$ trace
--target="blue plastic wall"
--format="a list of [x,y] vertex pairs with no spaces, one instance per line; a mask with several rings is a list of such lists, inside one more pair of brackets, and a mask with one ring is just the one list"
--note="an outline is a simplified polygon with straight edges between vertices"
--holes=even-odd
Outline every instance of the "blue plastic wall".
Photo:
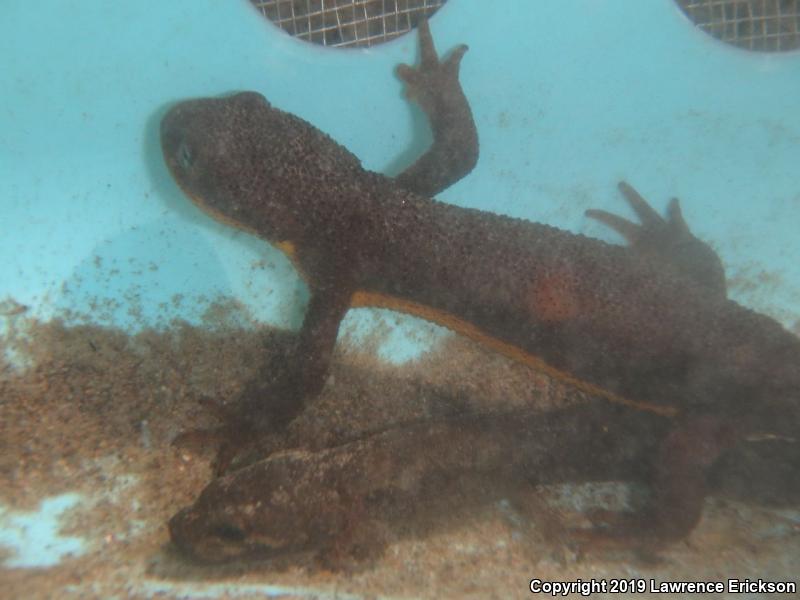
[[[304,117],[353,150],[368,168],[397,172],[429,139],[421,113],[405,101],[393,66],[416,59],[414,35],[370,50],[330,50],[294,40],[268,23],[246,1],[174,0],[167,2],[107,2],[103,0],[32,2],[10,0],[0,8],[0,232],[0,299],[11,297],[42,317],[75,313],[84,319],[132,328],[166,324],[175,316],[197,323],[211,301],[234,296],[245,308],[245,318],[295,327],[303,313],[304,290],[285,259],[265,243],[221,225],[200,213],[177,191],[162,163],[158,142],[158,121],[172,102],[251,88],[265,94],[275,105]],[[764,55],[733,49],[698,32],[670,0],[506,0],[499,4],[453,0],[433,18],[432,28],[440,51],[465,41],[471,48],[463,63],[462,81],[473,106],[481,137],[481,160],[473,174],[441,195],[447,201],[540,221],[612,240],[614,236],[582,216],[587,206],[626,211],[615,182],[626,178],[659,208],[674,194],[682,199],[686,216],[698,235],[711,241],[723,256],[736,298],[795,325],[800,305],[800,242],[796,233],[800,208],[800,105],[800,54]]]
[[[246,1],[172,0],[168,2],[48,1],[5,0],[0,7],[0,295],[29,306],[28,314],[45,318],[62,315],[134,329],[180,318],[199,323],[210,302],[226,296],[242,302],[244,317],[285,326],[296,325],[303,311],[303,289],[285,258],[265,243],[211,221],[181,195],[164,169],[158,143],[158,122],[171,102],[250,88],[264,93],[275,105],[301,115],[352,149],[372,169],[398,171],[427,142],[422,115],[404,100],[393,66],[416,59],[416,41],[413,35],[371,50],[332,51],[296,41],[269,25]],[[800,211],[800,54],[760,55],[733,49],[694,29],[670,0],[507,0],[497,3],[452,0],[431,23],[440,50],[468,42],[462,78],[481,132],[482,155],[475,172],[441,196],[447,201],[536,220],[613,240],[613,236],[582,216],[587,207],[626,211],[615,182],[626,178],[660,208],[674,194],[683,199],[686,217],[700,236],[712,241],[726,262],[733,296],[794,325],[800,308],[800,241],[797,234]],[[25,565],[45,564],[74,549],[71,543],[53,557],[54,542],[4,509],[0,514],[3,545],[19,546],[18,557]],[[408,345],[386,343],[387,355],[397,360],[411,352]],[[406,321],[395,339],[403,342],[415,328]],[[55,515],[64,507],[43,503]],[[368,325],[372,313],[357,310]],[[0,329],[11,318],[0,314]]]

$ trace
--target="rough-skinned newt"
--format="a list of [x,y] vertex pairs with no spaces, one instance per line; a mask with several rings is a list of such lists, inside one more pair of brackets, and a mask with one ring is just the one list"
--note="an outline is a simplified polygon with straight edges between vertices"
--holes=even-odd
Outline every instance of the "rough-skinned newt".
[[511,499],[516,510],[536,523],[538,516],[524,500],[532,486],[547,483],[646,479],[649,464],[645,457],[654,455],[668,422],[655,414],[624,409],[606,402],[587,411],[585,404],[552,411],[522,409],[509,412],[461,415],[393,427],[315,451],[300,447],[273,453],[269,457],[211,481],[192,506],[179,511],[169,522],[171,537],[184,553],[201,562],[218,562],[239,558],[272,558],[300,552],[309,554],[330,567],[348,566],[354,557],[375,558],[385,546],[389,533],[430,508],[431,500],[453,494],[464,481],[479,481],[481,489],[489,489],[488,500]]
[[[638,225],[601,210],[588,213],[623,234],[631,244],[625,248],[542,224],[439,202],[430,197],[471,171],[479,149],[471,113],[457,78],[463,46],[439,63],[426,25],[421,26],[421,66],[402,66],[398,72],[429,118],[434,135],[433,147],[405,172],[394,178],[364,170],[355,156],[307,122],[274,106],[255,92],[181,102],[167,113],[161,124],[163,153],[172,175],[187,196],[213,217],[259,236],[287,252],[312,293],[294,352],[246,393],[229,424],[236,437],[283,427],[322,390],[341,320],[350,307],[375,306],[407,312],[451,328],[513,358],[536,366],[606,400],[671,419],[670,432],[664,435],[654,470],[654,499],[646,514],[626,517],[596,538],[676,539],[688,534],[698,522],[702,505],[705,472],[718,456],[750,432],[767,430],[795,436],[800,422],[800,341],[774,320],[727,300],[721,263],[711,248],[691,234],[674,200],[665,221],[628,184],[620,188],[641,220]],[[675,521],[676,506],[684,517]]]

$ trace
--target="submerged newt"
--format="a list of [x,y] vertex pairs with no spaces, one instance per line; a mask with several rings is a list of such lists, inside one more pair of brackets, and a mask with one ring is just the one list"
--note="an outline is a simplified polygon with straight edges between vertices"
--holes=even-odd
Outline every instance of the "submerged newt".
[[[631,244],[624,248],[541,224],[436,201],[434,195],[469,172],[477,160],[478,144],[471,113],[458,81],[458,66],[467,47],[462,46],[440,63],[426,25],[420,27],[421,63],[417,69],[402,65],[398,73],[429,118],[434,135],[433,147],[405,172],[394,178],[364,170],[355,156],[307,122],[273,106],[255,92],[181,102],[166,114],[160,127],[164,157],[175,180],[188,197],[213,217],[263,238],[287,252],[312,293],[294,351],[247,392],[228,424],[233,438],[283,428],[322,390],[341,320],[350,307],[375,306],[407,312],[451,328],[517,360],[531,364],[611,402],[659,415],[669,423],[654,465],[653,501],[645,512],[620,518],[612,528],[594,532],[597,539],[678,539],[690,533],[700,518],[707,467],[740,439],[758,430],[796,436],[800,422],[800,340],[771,319],[727,300],[721,263],[711,248],[691,234],[674,200],[665,221],[626,183],[620,187],[642,222],[637,225],[600,210],[588,213],[622,233]],[[175,526],[172,538],[184,548],[202,543]],[[225,498],[208,491],[192,519],[196,524],[213,497]],[[238,470],[212,486],[236,486]],[[253,522],[265,527],[266,520],[253,515]]]
[[178,512],[169,522],[171,537],[182,551],[200,562],[218,562],[239,558],[274,558],[296,553],[308,554],[334,568],[348,565],[353,557],[374,558],[380,554],[390,534],[431,509],[432,500],[455,494],[465,482],[477,481],[486,498],[472,499],[471,509],[487,500],[512,499],[515,510],[536,522],[538,517],[521,498],[534,484],[615,480],[644,480],[647,469],[645,456],[652,455],[667,424],[657,415],[627,410],[606,403],[588,411],[584,405],[546,412],[526,409],[500,413],[462,415],[399,426],[315,451],[297,448],[276,452],[262,460],[218,478],[206,487],[193,505]]

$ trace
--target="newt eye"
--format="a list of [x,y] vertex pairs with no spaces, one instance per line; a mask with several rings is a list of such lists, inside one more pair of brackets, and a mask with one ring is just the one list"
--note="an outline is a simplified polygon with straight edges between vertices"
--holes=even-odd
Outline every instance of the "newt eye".
[[182,169],[187,170],[191,168],[192,164],[192,160],[193,156],[188,144],[185,142],[181,142],[177,152],[177,160]]
[[216,537],[229,542],[242,542],[246,537],[245,532],[240,528],[229,523],[224,523],[215,527],[212,532]]

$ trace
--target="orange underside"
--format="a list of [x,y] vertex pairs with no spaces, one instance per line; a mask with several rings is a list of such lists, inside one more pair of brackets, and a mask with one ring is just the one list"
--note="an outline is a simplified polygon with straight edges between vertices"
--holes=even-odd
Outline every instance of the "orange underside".
[[413,301],[383,294],[359,290],[353,294],[350,306],[354,308],[359,307],[373,307],[389,309],[413,315],[445,327],[476,341],[516,361],[523,363],[586,392],[603,397],[611,401],[672,418],[678,411],[673,408],[645,402],[634,401],[577,378],[569,373],[554,368],[539,357],[494,337],[469,322],[450,314]]

